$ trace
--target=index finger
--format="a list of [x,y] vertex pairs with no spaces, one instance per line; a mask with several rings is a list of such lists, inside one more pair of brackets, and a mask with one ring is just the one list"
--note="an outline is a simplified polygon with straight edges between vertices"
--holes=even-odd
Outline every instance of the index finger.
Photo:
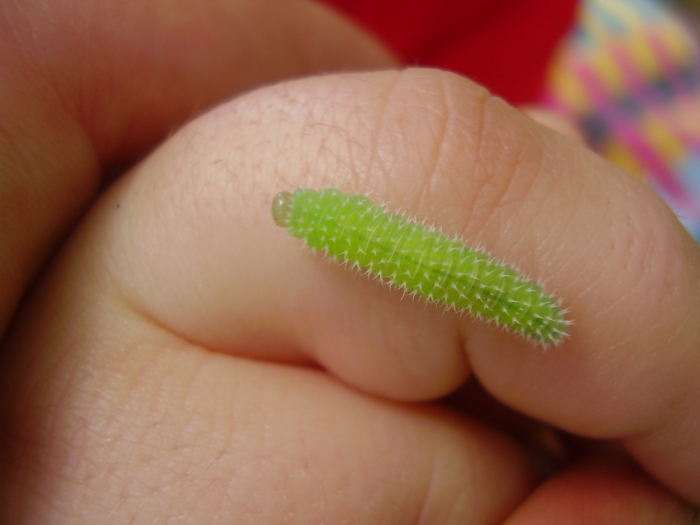
[[[333,76],[280,85],[251,94],[190,125],[149,161],[149,176],[119,188],[111,198],[139,210],[140,243],[126,236],[129,228],[117,227],[125,248],[119,251],[127,296],[161,323],[207,347],[242,355],[289,360],[313,359],[359,388],[396,399],[430,399],[447,393],[465,379],[470,366],[493,395],[525,413],[585,436],[624,439],[633,453],[654,474],[687,498],[700,500],[698,360],[700,304],[700,251],[666,206],[648,188],[580,146],[536,124],[463,78],[435,71],[411,70],[404,72]],[[272,223],[268,209],[274,194],[297,186],[338,187],[349,193],[362,193],[436,225],[514,265],[561,298],[573,322],[569,338],[560,348],[544,352],[489,326],[414,301],[312,255]]]

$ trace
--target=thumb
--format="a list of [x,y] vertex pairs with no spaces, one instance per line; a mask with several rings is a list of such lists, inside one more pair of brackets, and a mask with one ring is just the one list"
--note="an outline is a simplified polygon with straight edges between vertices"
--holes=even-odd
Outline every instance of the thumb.
[[101,173],[140,155],[191,114],[224,97],[279,78],[335,69],[384,67],[393,63],[389,55],[360,31],[315,3],[297,1],[245,0],[231,3],[213,0],[152,3],[133,0],[94,3],[87,0],[59,0],[55,2],[3,2],[0,6],[0,78],[3,91],[0,101],[0,267],[4,285],[0,300],[0,337],[3,333],[22,294],[46,255],[91,201],[101,184]]

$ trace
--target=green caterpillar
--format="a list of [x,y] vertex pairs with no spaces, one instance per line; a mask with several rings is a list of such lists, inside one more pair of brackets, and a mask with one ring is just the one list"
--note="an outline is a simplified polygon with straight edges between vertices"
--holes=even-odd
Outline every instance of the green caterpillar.
[[447,236],[440,231],[409,220],[400,215],[389,215],[383,207],[373,204],[365,195],[349,196],[333,188],[319,192],[309,189],[299,189],[293,193],[281,192],[273,199],[272,210],[274,222],[315,250],[322,251],[331,259],[361,269],[394,286],[429,301],[492,322],[539,345],[560,344],[565,337],[568,324],[560,303],[540,285],[527,280],[515,270],[501,264],[487,254],[467,247],[462,241]]

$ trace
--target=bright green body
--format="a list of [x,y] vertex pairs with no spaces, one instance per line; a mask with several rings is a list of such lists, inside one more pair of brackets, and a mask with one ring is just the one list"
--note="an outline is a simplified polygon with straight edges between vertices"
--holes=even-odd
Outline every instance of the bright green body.
[[349,196],[333,189],[317,192],[306,188],[283,196],[284,220],[280,224],[286,226],[290,234],[305,241],[311,248],[325,252],[330,258],[365,270],[386,282],[426,299],[495,323],[540,344],[560,343],[565,335],[567,324],[560,304],[540,286],[527,280],[516,271],[502,265],[486,254],[469,248],[460,240],[449,238],[441,232],[407,220],[400,215],[390,215],[363,196]]

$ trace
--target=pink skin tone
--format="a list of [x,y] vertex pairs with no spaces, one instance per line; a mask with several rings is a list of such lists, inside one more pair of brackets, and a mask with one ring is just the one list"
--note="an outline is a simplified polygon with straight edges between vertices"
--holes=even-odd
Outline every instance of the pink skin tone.
[[[157,5],[134,1],[97,4],[64,0],[45,6],[20,1],[0,7],[1,107],[0,266],[6,284],[0,296],[0,321],[5,332],[0,369],[0,522],[5,523],[398,523],[691,523],[700,497],[700,333],[700,250],[650,189],[586,150],[545,114],[531,113],[544,127],[462,77],[431,70],[395,71],[392,57],[358,29],[313,3],[213,0]],[[271,222],[268,205],[276,192],[296,186],[337,186],[348,192],[362,191],[463,236],[547,284],[572,312],[571,338],[557,351],[543,352],[481,324],[411,300],[310,254]],[[558,430],[611,443],[613,449],[588,446],[585,461],[563,461],[543,481],[533,462],[532,443],[557,456]],[[456,392],[470,376],[478,378],[490,399],[478,414],[467,396],[453,395],[449,405],[435,401]],[[160,146],[97,197],[97,189],[111,170],[149,152],[161,140]],[[170,133],[193,113],[228,98],[226,102]],[[283,80],[319,71],[379,70]]]

